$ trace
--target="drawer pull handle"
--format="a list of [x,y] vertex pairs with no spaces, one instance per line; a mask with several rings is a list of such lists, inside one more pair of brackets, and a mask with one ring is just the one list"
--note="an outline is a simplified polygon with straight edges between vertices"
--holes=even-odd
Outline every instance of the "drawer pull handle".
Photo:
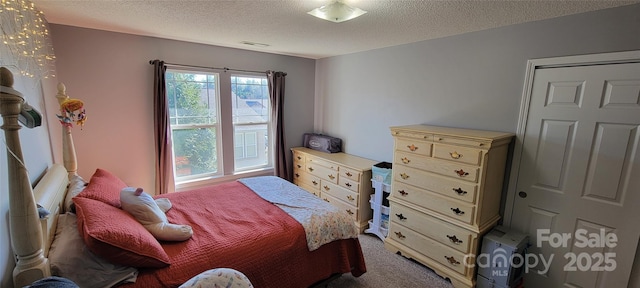
[[398,190],[398,191],[402,196],[406,196],[410,193],[403,191],[405,190]]
[[462,169],[459,170],[454,170],[459,177],[464,177],[470,174]]
[[311,172],[315,171],[314,170],[314,168],[310,167],[307,169]]
[[449,208],[457,215],[464,215],[462,214],[466,213],[458,208]]
[[302,157],[301,156],[297,156],[298,161],[299,160],[302,160]]
[[404,157],[400,160],[405,164],[408,164],[412,161],[406,157]]
[[353,215],[355,213],[353,212],[349,209],[346,210],[346,211],[349,215]]
[[405,180],[409,178],[409,174],[408,176],[406,173],[402,173],[400,174],[401,178]]
[[313,185],[317,185],[319,183],[317,181],[313,180],[312,183]]
[[328,175],[328,176],[331,180],[335,179],[335,176],[331,174]]
[[403,239],[407,237],[405,236],[400,232],[395,232],[396,236],[400,239]]
[[463,190],[461,189],[463,188],[453,188],[453,192],[454,191],[459,195],[463,195],[467,194],[467,191]]
[[327,202],[331,202],[326,198],[322,199]]
[[407,147],[410,151],[415,152],[417,150],[418,150],[419,147],[418,147],[413,144],[409,145],[407,145]]
[[396,215],[399,219],[400,220],[404,220],[409,219],[407,218],[404,216],[403,215],[403,214],[396,214]]
[[460,263],[460,262],[456,260],[453,256],[449,257],[448,256],[444,256],[451,265],[459,265]]
[[347,183],[346,181],[345,186],[350,187],[352,187],[352,183],[351,185],[348,181]]
[[297,164],[297,168],[301,169],[299,168],[303,167],[299,164]]
[[346,198],[350,201],[353,201],[355,198],[350,195],[349,194]]
[[296,178],[299,178],[300,176],[300,174],[298,173],[296,173],[294,174]]
[[329,187],[325,185],[325,186],[322,187],[327,191],[331,190],[330,189],[330,187]]
[[345,175],[349,177],[351,177],[353,174],[350,172],[346,172]]
[[462,243],[463,243],[463,241],[458,239],[455,235],[446,235],[447,238],[449,238],[449,240],[453,243],[458,245]]
[[458,153],[456,152],[458,151],[453,151],[455,152],[451,152],[449,153],[452,159],[458,159],[462,158],[463,155]]

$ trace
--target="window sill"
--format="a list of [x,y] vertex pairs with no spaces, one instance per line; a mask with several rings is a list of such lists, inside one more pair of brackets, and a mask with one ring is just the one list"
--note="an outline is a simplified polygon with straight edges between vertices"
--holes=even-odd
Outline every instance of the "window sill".
[[190,180],[189,181],[177,182],[175,185],[175,192],[180,192],[212,185],[220,183],[228,182],[243,178],[261,176],[274,176],[274,168],[268,168],[266,169],[245,171],[239,172],[235,174],[229,175],[220,176],[203,178]]

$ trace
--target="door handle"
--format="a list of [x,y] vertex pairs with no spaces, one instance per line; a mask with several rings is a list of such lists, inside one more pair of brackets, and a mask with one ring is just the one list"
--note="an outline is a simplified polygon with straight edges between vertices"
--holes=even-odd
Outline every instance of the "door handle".
[[523,191],[521,191],[518,193],[519,197],[524,198],[526,198],[527,197],[527,193]]

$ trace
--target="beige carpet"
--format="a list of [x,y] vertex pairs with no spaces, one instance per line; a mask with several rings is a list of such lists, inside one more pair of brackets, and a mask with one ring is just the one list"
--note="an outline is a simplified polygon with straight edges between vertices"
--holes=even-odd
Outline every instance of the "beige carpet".
[[359,238],[363,251],[367,268],[367,272],[361,276],[356,278],[350,274],[346,274],[332,281],[327,287],[332,288],[361,288],[402,287],[411,288],[415,287],[436,288],[449,288],[453,287],[451,283],[436,274],[428,268],[404,257],[391,252],[385,249],[383,243],[378,237],[371,235],[360,235]]

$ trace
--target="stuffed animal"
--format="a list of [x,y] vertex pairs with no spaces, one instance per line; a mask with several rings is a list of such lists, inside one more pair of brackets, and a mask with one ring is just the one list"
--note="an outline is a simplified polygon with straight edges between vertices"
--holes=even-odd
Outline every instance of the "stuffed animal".
[[121,208],[136,218],[156,239],[164,241],[183,241],[189,239],[193,233],[192,228],[188,225],[179,225],[169,223],[165,214],[171,207],[171,202],[166,198],[153,199],[148,193],[144,192],[142,188],[126,187],[120,191]]

